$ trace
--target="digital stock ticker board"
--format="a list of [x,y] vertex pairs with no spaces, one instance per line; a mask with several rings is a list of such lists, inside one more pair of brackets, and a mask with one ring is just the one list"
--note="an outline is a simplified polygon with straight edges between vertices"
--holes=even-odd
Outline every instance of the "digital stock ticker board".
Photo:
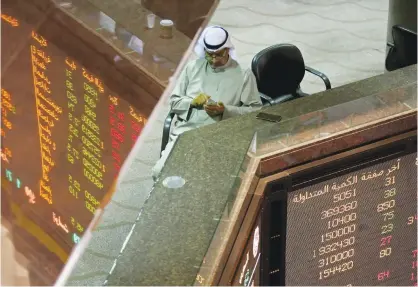
[[[96,74],[73,54],[67,52],[63,41],[71,41],[72,45],[83,46],[83,42],[73,35],[68,27],[61,26],[49,18],[46,12],[27,1],[2,1],[1,22],[2,52],[1,103],[2,215],[23,231],[18,232],[23,240],[24,255],[35,257],[41,274],[55,279],[74,246],[78,243],[100,202],[115,180],[124,161],[128,155],[142,130],[150,111],[143,111],[140,106],[123,96],[123,89],[110,88],[105,79]],[[102,62],[103,67],[112,65],[99,57],[92,65]],[[90,53],[97,54],[93,49]]]
[[317,285],[334,286],[417,286],[417,264],[418,260],[417,237],[417,166],[416,139],[410,138],[406,141],[411,148],[398,150],[389,148],[358,157],[357,161],[335,162],[293,177],[291,183],[276,186],[276,190],[266,204],[265,214],[262,224],[262,244],[265,243],[262,254],[263,285],[313,286]]

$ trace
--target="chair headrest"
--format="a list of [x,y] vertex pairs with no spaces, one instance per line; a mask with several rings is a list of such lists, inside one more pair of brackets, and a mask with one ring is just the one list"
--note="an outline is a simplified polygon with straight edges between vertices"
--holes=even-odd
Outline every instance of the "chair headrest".
[[305,72],[304,60],[300,51],[297,47],[291,44],[278,44],[265,49],[256,54],[252,61],[252,69],[257,81],[258,90],[262,93],[274,98],[284,94],[294,94],[303,79]]

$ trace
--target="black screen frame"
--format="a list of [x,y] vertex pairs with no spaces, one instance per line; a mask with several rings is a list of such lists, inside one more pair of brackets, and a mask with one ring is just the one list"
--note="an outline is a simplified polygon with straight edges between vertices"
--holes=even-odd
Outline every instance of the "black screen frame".
[[[274,181],[269,182],[266,187],[264,193],[264,199],[261,211],[261,263],[260,286],[285,286],[285,280],[286,266],[285,262],[286,254],[287,205],[288,194],[291,192],[313,184],[331,179],[360,169],[365,168],[402,156],[417,152],[417,130],[374,143],[361,148],[356,148],[349,151],[344,155],[340,154],[328,157],[336,159],[317,165],[307,165],[306,168],[301,167],[286,176]],[[280,255],[279,263],[274,266],[279,271],[270,275],[272,259],[270,255],[273,250],[271,245],[270,236],[273,224],[271,219],[273,211],[280,216],[279,225],[280,238],[275,251],[280,250]],[[275,204],[276,208],[273,210],[272,205]]]

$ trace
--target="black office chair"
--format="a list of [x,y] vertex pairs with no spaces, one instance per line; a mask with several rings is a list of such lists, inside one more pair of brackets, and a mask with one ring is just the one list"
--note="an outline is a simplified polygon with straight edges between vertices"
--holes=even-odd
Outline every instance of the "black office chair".
[[393,71],[410,65],[417,64],[417,33],[398,25],[392,26],[392,31],[393,43],[386,43],[390,48],[386,57],[385,66],[388,71]]
[[327,90],[331,88],[331,83],[326,75],[312,68],[305,65],[301,52],[297,47],[291,44],[279,44],[268,47],[256,54],[252,61],[252,70],[256,78],[258,89],[261,94],[263,104],[268,105],[276,104],[288,101],[308,95],[301,91],[300,86],[305,74],[305,70],[321,78],[325,84]]

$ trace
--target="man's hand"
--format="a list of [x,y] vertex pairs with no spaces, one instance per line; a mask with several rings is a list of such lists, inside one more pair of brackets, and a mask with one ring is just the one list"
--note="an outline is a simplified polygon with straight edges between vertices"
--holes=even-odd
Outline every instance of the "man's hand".
[[202,93],[201,93],[193,99],[191,103],[192,106],[195,107],[202,107],[207,101],[207,100],[211,97]]
[[221,115],[223,114],[225,109],[224,105],[220,102],[218,104],[214,105],[205,105],[204,108],[208,115],[212,117],[216,116]]

